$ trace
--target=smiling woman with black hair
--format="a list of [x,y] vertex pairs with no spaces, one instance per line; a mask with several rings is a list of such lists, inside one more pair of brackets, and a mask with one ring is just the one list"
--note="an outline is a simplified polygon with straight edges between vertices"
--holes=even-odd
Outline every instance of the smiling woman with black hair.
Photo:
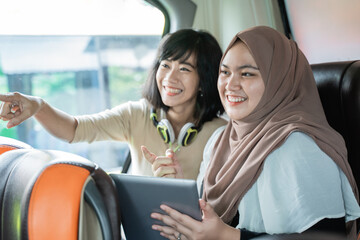
[[[143,99],[135,102],[129,102],[96,114],[80,116],[71,116],[51,106],[40,98],[16,93],[0,94],[1,107],[0,116],[3,120],[9,121],[7,127],[14,127],[33,115],[52,135],[72,143],[85,141],[89,142],[105,140],[114,140],[128,142],[130,148],[132,161],[131,170],[132,174],[168,177],[178,177],[190,179],[196,179],[202,159],[203,150],[207,141],[216,129],[226,124],[225,120],[218,117],[224,111],[216,89],[218,73],[217,69],[222,55],[221,49],[215,38],[206,32],[189,29],[184,29],[165,36],[159,46],[158,53],[143,90]],[[175,158],[170,158],[171,162],[161,171],[155,171],[152,165],[141,155],[151,153],[143,145],[147,147],[156,155],[163,155],[168,149]]]

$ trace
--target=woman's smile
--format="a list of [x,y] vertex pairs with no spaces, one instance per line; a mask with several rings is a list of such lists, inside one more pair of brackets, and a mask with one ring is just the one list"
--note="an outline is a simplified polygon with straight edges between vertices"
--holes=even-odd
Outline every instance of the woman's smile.
[[227,95],[226,96],[227,100],[230,105],[233,105],[240,104],[247,100],[247,98],[241,96]]
[[165,91],[168,96],[174,96],[179,94],[183,92],[184,91],[178,88],[167,86],[163,86],[164,91]]

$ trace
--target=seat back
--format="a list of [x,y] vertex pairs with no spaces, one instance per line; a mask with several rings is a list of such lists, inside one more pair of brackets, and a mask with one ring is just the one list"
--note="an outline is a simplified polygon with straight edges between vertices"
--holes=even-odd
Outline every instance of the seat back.
[[27,144],[17,140],[11,138],[0,136],[0,155],[5,152],[12,150],[19,149],[25,149],[32,148],[31,146]]
[[338,62],[315,64],[312,67],[325,113],[329,124],[343,136],[345,141],[348,152],[348,159],[359,189],[360,187],[360,145],[358,139],[360,135],[360,61],[348,61],[344,62]]
[[[355,178],[358,187],[360,190],[360,145],[358,139],[360,135],[360,60],[356,61],[350,61],[313,64],[312,68],[317,85],[324,110],[329,124],[342,135],[345,141],[348,152],[348,160]],[[359,221],[358,222],[358,230],[359,228]]]
[[88,160],[76,155],[59,151],[42,151],[34,149],[19,149],[12,151],[8,151],[0,155],[0,208],[0,240],[35,240],[56,239],[80,240],[84,239],[91,240],[100,239],[107,240],[120,239],[120,216],[117,195],[113,181],[106,173],[95,164]]

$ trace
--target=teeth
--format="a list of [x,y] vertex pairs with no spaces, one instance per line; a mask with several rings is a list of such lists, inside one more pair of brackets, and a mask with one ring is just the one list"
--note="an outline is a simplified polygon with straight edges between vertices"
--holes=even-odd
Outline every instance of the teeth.
[[246,98],[242,97],[235,97],[229,96],[227,97],[230,102],[242,102],[246,100]]
[[173,93],[177,94],[175,93],[179,93],[183,90],[177,89],[172,88],[164,87],[167,92]]

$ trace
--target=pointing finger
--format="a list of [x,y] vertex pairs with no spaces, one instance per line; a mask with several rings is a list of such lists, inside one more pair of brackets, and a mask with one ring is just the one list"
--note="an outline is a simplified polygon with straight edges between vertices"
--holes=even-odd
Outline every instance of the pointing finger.
[[8,93],[4,94],[0,94],[0,101],[6,102],[10,102],[19,100],[20,99],[16,96],[19,94],[11,93]]
[[153,163],[155,160],[157,156],[148,150],[145,146],[141,146],[141,150],[144,157],[144,158],[152,164],[153,164]]

